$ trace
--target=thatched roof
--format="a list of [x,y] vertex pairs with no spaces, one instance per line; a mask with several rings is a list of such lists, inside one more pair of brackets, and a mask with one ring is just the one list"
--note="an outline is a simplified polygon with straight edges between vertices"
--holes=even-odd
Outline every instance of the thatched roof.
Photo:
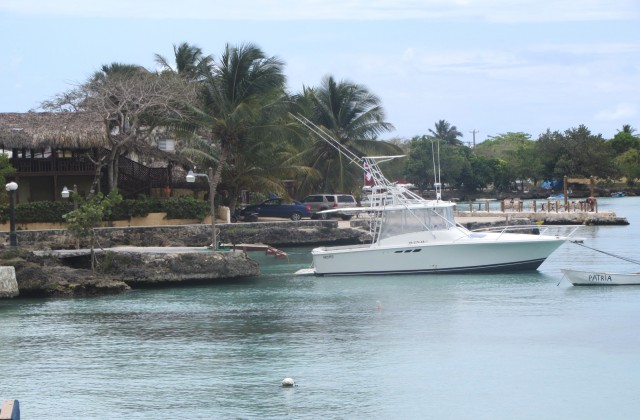
[[78,149],[105,146],[107,141],[104,123],[99,115],[86,113],[64,112],[59,113],[47,112],[38,113],[31,112],[29,113],[0,113],[0,145],[6,149],[17,148],[29,148],[33,149],[47,147],[60,147]]

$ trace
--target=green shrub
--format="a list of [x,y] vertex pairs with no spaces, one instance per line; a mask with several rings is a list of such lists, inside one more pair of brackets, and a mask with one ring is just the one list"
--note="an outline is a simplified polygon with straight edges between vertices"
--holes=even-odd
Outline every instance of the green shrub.
[[206,201],[198,200],[192,197],[188,197],[173,197],[162,201],[162,211],[167,213],[166,219],[194,219],[203,220],[210,212],[210,203]]
[[109,219],[110,220],[126,220],[132,217],[145,217],[150,213],[163,212],[162,207],[162,200],[155,198],[150,198],[142,196],[137,199],[132,199],[122,200],[118,205],[113,208],[113,212]]
[[[54,202],[40,201],[41,202],[22,203],[15,205],[15,219],[17,223],[29,223],[42,222],[47,223],[64,222],[63,215],[73,210],[73,204],[67,201],[58,201]],[[10,205],[2,205],[0,208],[0,221],[4,223],[8,222],[10,217]]]
[[[112,213],[104,219],[109,220],[127,220],[133,217],[144,217],[151,213],[163,212],[167,213],[167,219],[192,219],[203,220],[209,213],[210,204],[208,201],[198,200],[192,197],[174,197],[167,199],[141,197],[135,200],[123,200],[113,207]],[[66,222],[62,216],[74,210],[73,202],[68,201],[41,201],[37,202],[15,204],[15,213],[16,223],[33,223],[37,222],[48,223]],[[10,205],[0,205],[0,223],[8,223],[10,216]]]

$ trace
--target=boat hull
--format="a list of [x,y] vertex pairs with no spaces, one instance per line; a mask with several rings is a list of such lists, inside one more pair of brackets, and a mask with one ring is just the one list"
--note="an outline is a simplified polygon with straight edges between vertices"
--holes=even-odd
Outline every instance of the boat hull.
[[584,271],[565,269],[561,269],[562,272],[573,285],[640,285],[640,273],[627,273],[629,274],[619,273],[602,272],[592,271]]
[[567,239],[552,237],[545,239],[538,238],[533,240],[483,241],[471,241],[452,243],[429,244],[381,247],[376,246],[317,248],[312,251],[315,275],[402,274],[443,273],[467,273],[535,270]]

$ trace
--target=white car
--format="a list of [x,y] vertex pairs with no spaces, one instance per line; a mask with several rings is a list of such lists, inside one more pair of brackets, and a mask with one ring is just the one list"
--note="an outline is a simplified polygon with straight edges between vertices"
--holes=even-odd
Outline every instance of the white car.
[[324,213],[316,214],[320,211],[344,208],[352,208],[357,206],[357,202],[354,196],[345,194],[314,194],[306,197],[302,202],[309,207],[312,214],[311,219],[327,219],[331,217],[339,217],[343,220],[348,220],[353,216],[350,214],[338,212],[330,213]]

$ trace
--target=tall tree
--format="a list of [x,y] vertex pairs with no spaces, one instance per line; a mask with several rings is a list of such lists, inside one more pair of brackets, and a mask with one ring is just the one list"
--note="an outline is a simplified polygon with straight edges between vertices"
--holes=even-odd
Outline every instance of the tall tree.
[[435,125],[435,130],[429,129],[430,136],[431,138],[443,140],[446,144],[454,146],[459,146],[463,145],[463,141],[459,139],[464,135],[454,126],[453,126],[448,122],[444,120],[439,120]]
[[548,129],[545,134],[541,135],[537,142],[537,151],[544,165],[544,175],[549,179],[562,179],[563,175],[589,177],[589,176],[610,177],[616,175],[616,168],[612,161],[614,155],[609,143],[604,140],[601,135],[593,135],[585,125],[567,130],[563,133],[557,131],[552,133]]
[[216,156],[218,160],[211,182],[214,191],[222,179],[223,169],[234,166],[234,159],[239,158],[244,149],[279,127],[278,120],[282,120],[285,109],[283,62],[275,57],[268,57],[260,48],[253,44],[243,44],[235,47],[227,44],[219,60],[214,60],[201,67],[200,105],[192,109],[192,120],[205,129],[203,139],[211,150],[211,155]]
[[608,141],[608,142],[616,154],[620,155],[631,149],[636,149],[640,150],[640,137],[633,135],[634,129],[629,128],[629,126],[624,126],[628,129],[619,130],[615,135],[614,138]]
[[97,163],[98,168],[107,165],[109,191],[117,188],[119,157],[129,151],[136,151],[143,154],[153,148],[151,140],[157,127],[169,116],[175,119],[182,114],[184,102],[193,101],[194,89],[182,79],[170,74],[157,74],[135,65],[114,63],[104,66],[86,82],[77,87],[57,96],[52,100],[43,103],[43,108],[58,111],[79,111],[94,115],[104,123],[107,154]]
[[633,135],[637,130],[630,125],[628,124],[626,124],[622,126],[622,130],[618,130],[619,133],[624,133]]
[[205,56],[199,47],[184,42],[179,45],[173,45],[175,66],[172,66],[168,59],[159,54],[155,54],[155,61],[161,66],[162,70],[175,73],[189,80],[194,81],[198,80],[202,78],[202,74],[207,72],[208,67],[214,59],[210,56]]
[[[377,140],[378,134],[393,130],[393,126],[385,120],[385,114],[379,98],[370,92],[363,86],[347,81],[337,81],[331,76],[326,76],[318,88],[304,88],[302,93],[295,98],[297,111],[321,128],[335,140],[358,156],[364,156],[372,153],[397,154],[402,151],[395,145]],[[357,166],[352,164],[334,148],[316,137],[312,137],[312,142],[309,148],[300,155],[301,159],[317,171],[320,177],[306,177],[301,184],[302,190],[308,192],[352,192],[362,184],[362,174]]]
[[535,184],[540,178],[543,171],[542,164],[538,155],[535,150],[536,146],[536,142],[530,139],[530,135],[525,133],[517,132],[508,132],[495,136],[491,136],[486,140],[478,145],[475,150],[476,154],[500,160],[500,164],[496,165],[496,173],[500,173],[500,180],[493,181],[495,185],[502,185],[502,189],[509,189],[508,185],[511,184],[514,190],[524,188],[526,179],[532,179]]
[[411,141],[411,149],[407,160],[406,175],[408,180],[424,190],[435,182],[442,182],[443,186],[459,186],[464,183],[465,176],[470,176],[471,166],[468,156],[470,149],[450,145],[439,139],[434,139],[429,136],[414,137]]
[[633,148],[623,153],[615,158],[615,162],[621,173],[627,180],[627,185],[631,186],[635,185],[635,180],[640,178],[640,150]]

